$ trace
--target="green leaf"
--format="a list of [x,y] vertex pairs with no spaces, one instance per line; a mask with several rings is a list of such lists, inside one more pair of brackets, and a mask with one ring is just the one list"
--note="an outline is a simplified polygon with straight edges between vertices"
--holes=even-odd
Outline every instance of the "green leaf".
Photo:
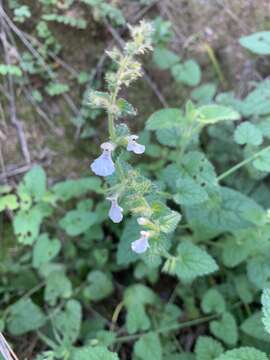
[[169,233],[173,232],[176,228],[181,219],[181,215],[178,212],[170,210],[167,215],[161,216],[160,216],[158,220],[159,224],[160,230],[165,233]]
[[200,83],[201,79],[201,71],[200,67],[197,62],[191,59],[189,60],[188,60],[182,64],[177,64],[172,67],[171,71],[173,76],[176,81],[184,84],[190,86],[196,86]]
[[28,211],[19,211],[16,215],[13,222],[14,230],[19,242],[26,245],[31,245],[35,241],[39,234],[39,231],[43,216],[39,209],[36,206]]
[[23,74],[21,69],[17,66],[16,65],[12,65],[0,64],[0,75],[12,75],[18,77],[22,77]]
[[218,270],[218,267],[214,259],[204,250],[188,241],[184,241],[178,246],[177,250],[178,254],[176,264],[176,273],[179,278],[185,281],[190,281],[196,278],[196,277],[206,275],[214,272]]
[[117,256],[117,264],[120,265],[127,265],[131,263],[135,262],[139,259],[139,255],[138,255],[134,252],[131,249],[131,243],[136,240],[139,239],[140,235],[140,227],[135,219],[131,219],[127,221],[123,231],[119,243],[118,241]]
[[269,340],[269,335],[264,328],[262,320],[263,320],[261,312],[255,312],[242,323],[240,329],[246,334],[256,339],[268,342]]
[[86,346],[84,347],[75,349],[72,353],[72,360],[119,360],[119,359],[116,353],[111,352],[104,347],[99,346],[95,347],[90,346]]
[[203,297],[201,307],[205,314],[214,313],[220,314],[224,312],[226,308],[226,304],[224,299],[223,297],[218,290],[214,289],[209,289],[204,295]]
[[270,113],[270,105],[269,101],[270,91],[270,80],[265,80],[261,82],[260,82],[255,89],[250,93],[247,96],[242,102],[241,109],[242,112],[245,117],[254,116],[266,115]]
[[234,317],[231,313],[227,312],[223,314],[221,320],[213,321],[210,324],[210,329],[213,335],[220,339],[225,343],[230,346],[234,346],[237,343],[238,339],[238,330],[236,322]]
[[241,348],[233,350],[228,351],[223,354],[216,359],[217,360],[268,360],[268,358],[266,354],[254,348],[250,347],[241,347]]
[[30,196],[35,200],[38,202],[42,199],[46,192],[46,174],[42,167],[36,165],[25,175],[22,181],[19,186],[19,190],[21,193],[25,193]]
[[257,157],[252,163],[255,168],[260,171],[266,172],[270,172],[270,149],[265,151],[258,156]]
[[201,105],[205,104],[209,104],[212,101],[217,90],[217,88],[216,84],[212,83],[206,83],[193,90],[191,93],[191,98],[196,101]]
[[54,271],[49,274],[49,275],[46,280],[46,285],[44,298],[47,303],[52,306],[56,305],[58,299],[67,299],[71,297],[72,293],[72,284],[63,271]]
[[222,354],[224,350],[222,345],[211,337],[207,336],[200,336],[197,341],[195,346],[196,360],[215,360],[218,356]]
[[143,285],[136,284],[129,287],[125,290],[124,297],[124,303],[127,309],[127,313],[126,324],[128,333],[132,334],[141,331],[148,330],[151,324],[148,316],[145,309],[145,305],[149,304],[153,304],[157,302],[157,298],[154,292],[150,289]]
[[156,65],[162,70],[163,70],[169,69],[178,62],[180,61],[180,59],[178,55],[171,51],[163,47],[156,47],[153,54],[153,59]]
[[60,227],[69,235],[72,236],[77,236],[85,232],[93,225],[98,221],[98,217],[96,213],[88,211],[81,209],[77,209],[79,210],[73,210],[66,213],[66,214],[59,222]]
[[9,195],[1,196],[0,199],[0,212],[6,209],[11,210],[16,210],[19,206],[18,200],[16,195],[10,194]]
[[93,270],[88,274],[87,279],[87,283],[90,284],[85,286],[83,293],[84,295],[87,300],[98,301],[99,301],[109,296],[113,291],[114,287],[110,277],[105,273],[101,271],[97,270]]
[[183,122],[184,122],[184,118],[182,113],[180,109],[174,108],[167,108],[169,109],[164,109],[154,112],[149,118],[146,123],[146,129],[149,130],[169,129],[179,125]]
[[101,185],[101,181],[99,178],[95,177],[89,177],[87,178],[82,178],[74,180],[67,180],[63,182],[58,183],[52,187],[52,190],[55,194],[58,197],[63,201],[67,201],[74,197],[79,197],[91,192],[101,193],[102,192]]
[[33,251],[33,259],[32,263],[34,268],[39,268],[42,264],[47,263],[55,257],[59,252],[61,248],[61,243],[58,239],[54,239],[50,240],[48,236],[48,234],[43,234],[38,237],[38,238],[34,246]]
[[56,83],[50,82],[45,88],[46,92],[52,97],[60,95],[69,91],[70,89],[68,85],[66,84],[55,82]]
[[[263,308],[262,307],[263,316],[262,321],[266,331],[270,334],[270,290],[269,288],[265,288],[263,291],[262,298],[261,300]],[[269,342],[269,339],[268,340]]]
[[180,126],[176,127],[172,127],[168,129],[160,129],[156,131],[156,136],[159,143],[165,146],[173,147],[174,148],[179,146],[181,140],[182,130]]
[[223,106],[214,104],[210,104],[212,105],[206,105],[199,107],[196,111],[197,115],[197,119],[202,125],[209,124],[214,124],[221,121],[234,120],[239,120],[240,118],[240,114],[234,110],[228,107]]
[[267,257],[267,253],[265,254],[258,255],[249,260],[247,264],[247,272],[249,280],[259,289],[263,289],[270,286],[270,259],[268,255]]
[[122,98],[121,97],[118,101],[117,99],[117,105],[119,112],[119,116],[124,116],[129,115],[134,116],[138,113],[137,112],[135,109],[129,102]]
[[237,143],[241,145],[247,144],[257,146],[263,143],[263,137],[261,131],[253,124],[249,122],[242,122],[236,129],[234,133],[234,138]]
[[256,54],[265,55],[269,55],[270,53],[270,31],[264,31],[260,32],[257,32],[247,36],[241,37],[239,40],[240,44],[247,49]]
[[81,323],[82,315],[82,311],[80,303],[76,300],[69,300],[66,304],[64,309],[56,313],[52,320],[53,325],[62,337],[64,344],[69,345],[73,344],[79,336],[80,332]]
[[44,314],[40,308],[29,298],[24,299],[20,300],[11,306],[9,310],[7,321],[7,325],[9,332],[13,335],[17,336],[22,335],[28,332],[36,330],[43,326],[46,322],[46,318]]
[[160,341],[158,334],[154,333],[155,332],[150,332],[146,334],[141,336],[139,340],[135,343],[134,348],[134,352],[136,356],[140,359],[145,360],[151,360],[153,359],[158,360],[162,360],[162,349]]

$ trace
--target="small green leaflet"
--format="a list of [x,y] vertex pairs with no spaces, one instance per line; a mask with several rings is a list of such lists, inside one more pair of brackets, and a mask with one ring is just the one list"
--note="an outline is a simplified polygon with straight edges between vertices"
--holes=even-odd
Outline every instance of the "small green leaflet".
[[84,346],[86,347],[75,349],[72,353],[72,360],[119,360],[119,359],[116,353],[111,352],[104,347],[98,346],[94,347],[90,346]]
[[216,341],[212,337],[208,336],[200,336],[197,341],[196,344],[195,348],[196,360],[215,360],[218,356],[222,354],[224,350],[223,347],[220,342]]
[[32,260],[33,267],[38,268],[43,264],[48,262],[54,258],[59,253],[61,246],[61,242],[57,239],[49,239],[48,234],[43,234],[38,237],[38,238],[34,246],[33,251],[33,262]]
[[73,210],[66,213],[66,214],[59,222],[60,227],[64,230],[65,230],[68,235],[73,236],[77,236],[85,232],[93,225],[97,222],[98,218],[97,214],[94,212],[88,211],[81,209],[76,209],[78,210]]
[[234,138],[237,143],[241,145],[247,144],[256,146],[261,145],[263,141],[263,137],[261,132],[260,129],[253,124],[249,122],[242,122],[236,129],[234,134]]
[[214,288],[210,288],[203,296],[203,297],[201,305],[203,311],[207,314],[212,313],[216,313],[220,314],[224,312],[226,308],[226,304],[224,298],[219,291]]
[[174,108],[167,108],[169,109],[164,109],[154,112],[149,118],[146,123],[146,129],[149,130],[169,129],[173,127],[181,125],[181,124],[184,120],[183,114],[182,113],[180,109]]
[[270,80],[265,80],[261,82],[260,82],[253,91],[248,94],[246,98],[242,101],[241,110],[241,111],[245,117],[254,116],[266,115],[270,113],[270,104],[269,100],[270,92]]
[[156,65],[162,70],[170,69],[171,67],[180,61],[180,59],[177,54],[163,47],[156,47],[153,54],[153,59]]
[[240,329],[246,334],[256,339],[268,342],[269,340],[269,335],[266,331],[263,323],[264,319],[262,316],[262,312],[255,312],[255,313],[248,317],[241,325]]
[[150,332],[146,334],[141,336],[139,340],[135,343],[134,348],[134,352],[137,357],[142,360],[162,360],[162,349],[160,341],[158,334],[153,332]]
[[220,320],[212,321],[210,324],[210,329],[212,334],[223,341],[225,343],[230,346],[232,346],[236,344],[238,340],[238,330],[236,321],[234,317],[231,313],[227,312],[226,312],[222,314],[222,318]]
[[58,299],[67,299],[71,297],[72,293],[72,286],[71,282],[67,277],[63,271],[54,271],[49,274],[49,275],[46,280],[45,294],[44,297],[45,300],[49,305],[54,306],[56,305]]
[[187,62],[177,64],[172,67],[171,71],[173,76],[176,81],[192,87],[196,86],[200,83],[201,79],[201,70],[199,65],[195,60],[191,59],[190,59],[186,61]]
[[38,201],[42,200],[42,199],[46,192],[46,174],[42,167],[36,165],[25,175],[22,181],[19,186],[19,190],[20,194],[25,193],[30,196],[35,200]]
[[99,270],[93,270],[88,274],[87,279],[87,284],[85,288],[83,293],[85,298],[88,300],[97,301],[99,301],[107,297],[112,293],[114,288],[113,285],[111,278],[105,273]]
[[19,206],[18,200],[16,195],[10,194],[4,196],[0,196],[0,212],[6,209],[12,210],[16,210]]
[[239,43],[244,47],[252,52],[256,54],[263,55],[269,55],[270,53],[270,31],[260,31],[262,32],[257,32],[247,36],[242,37],[239,39]]

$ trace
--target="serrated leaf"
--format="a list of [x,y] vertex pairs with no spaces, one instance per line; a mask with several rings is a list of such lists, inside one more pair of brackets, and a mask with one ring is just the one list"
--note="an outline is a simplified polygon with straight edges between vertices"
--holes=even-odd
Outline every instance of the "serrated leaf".
[[231,121],[240,119],[240,114],[231,108],[219,105],[213,104],[209,105],[205,105],[200,107],[196,110],[197,116],[197,121],[198,121],[202,124],[214,124],[221,121],[226,121],[230,120]]
[[224,312],[226,308],[226,304],[224,298],[217,289],[210,289],[204,294],[201,305],[202,309],[206,314],[213,313],[222,313]]
[[81,304],[76,300],[69,300],[66,304],[64,309],[56,313],[52,320],[52,324],[61,335],[63,342],[66,346],[71,345],[75,342],[79,335],[80,331],[81,324],[82,314]]
[[237,143],[241,145],[243,145],[247,144],[257,146],[261,144],[262,144],[263,140],[262,134],[260,130],[253,124],[249,122],[242,122],[236,129],[234,133],[234,138]]
[[242,323],[240,327],[243,332],[248,335],[256,339],[268,342],[269,340],[269,335],[266,331],[263,325],[262,318],[262,313],[260,312],[256,312],[250,316]]
[[261,297],[262,307],[263,305],[262,310],[263,314],[262,321],[266,331],[270,334],[270,289],[268,288],[267,288],[263,290],[262,299]]
[[171,51],[163,47],[156,47],[153,54],[153,59],[156,65],[162,70],[163,70],[169,69],[178,62],[180,61],[180,59],[178,55]]
[[153,359],[158,360],[162,360],[162,349],[160,341],[158,334],[154,333],[155,332],[150,332],[146,334],[141,336],[139,340],[135,343],[134,348],[134,352],[136,356],[140,359],[145,360],[151,360]]
[[170,211],[169,213],[163,216],[159,217],[158,222],[159,220],[159,226],[161,231],[165,233],[170,233],[174,231],[181,219],[181,215],[178,212],[174,211]]
[[98,346],[94,347],[90,346],[86,346],[84,347],[75,349],[72,353],[72,360],[119,360],[119,359],[116,353],[111,352],[104,347]]
[[135,333],[141,330],[142,331],[149,329],[151,324],[148,316],[146,312],[145,305],[150,304],[154,304],[157,300],[155,293],[150,289],[143,285],[136,284],[129,287],[125,290],[124,297],[124,303],[127,309],[127,314],[126,323],[127,329],[129,334]]
[[9,308],[9,312],[7,320],[7,325],[9,332],[13,335],[18,336],[38,329],[44,325],[46,321],[46,317],[42,311],[30,298],[26,298],[18,301]]
[[228,313],[223,313],[221,320],[211,321],[210,326],[211,333],[219,339],[220,339],[225,343],[230,346],[232,346],[236,344],[238,340],[238,330],[236,322],[234,317],[231,313],[227,312]]
[[122,98],[121,97],[118,101],[117,99],[117,106],[119,110],[119,116],[125,116],[127,115],[134,116],[138,113],[137,112],[135,109],[129,102]]
[[223,354],[216,359],[217,360],[268,360],[268,358],[266,354],[254,348],[250,347],[241,347],[241,348],[233,350],[228,351]]
[[200,83],[201,77],[201,71],[200,67],[196,61],[191,59],[183,63],[174,65],[171,70],[173,76],[176,81],[184,84],[190,86],[196,86]]
[[52,187],[52,191],[57,197],[63,201],[67,201],[74,197],[79,197],[86,194],[86,193],[91,192],[101,193],[102,192],[101,185],[101,181],[99,178],[95,177],[90,177],[86,178],[82,178],[74,180],[67,180],[63,182],[58,183]]
[[214,272],[218,270],[218,267],[214,259],[204,250],[188,241],[185,241],[180,244],[177,249],[178,254],[176,264],[176,273],[179,278],[188,281],[194,280],[196,277],[206,275]]
[[59,252],[61,247],[61,243],[58,239],[54,239],[50,240],[48,236],[48,234],[43,234],[38,237],[38,238],[34,246],[33,251],[33,259],[32,263],[35,268],[39,268],[42,264],[46,263],[53,259]]
[[66,213],[66,214],[59,222],[60,227],[69,235],[72,236],[77,236],[85,232],[92,226],[96,223],[98,219],[98,215],[94,212],[88,211],[81,209],[77,209],[79,210],[73,210]]
[[84,289],[83,293],[86,299],[94,301],[99,301],[107,297],[112,293],[114,288],[113,284],[109,276],[105,273],[101,271],[97,270],[93,270],[88,274],[87,279],[87,284]]
[[260,31],[262,32],[257,32],[247,36],[241,37],[239,40],[240,44],[255,54],[266,55],[270,54],[270,31]]
[[71,297],[72,293],[72,284],[63,271],[55,271],[50,273],[48,277],[46,279],[46,283],[44,299],[49,305],[54,306],[56,305],[58,299],[67,299]]
[[222,345],[211,337],[207,336],[200,336],[197,341],[195,346],[196,360],[215,360],[218,356],[222,354],[224,350]]
[[150,116],[146,123],[146,129],[149,130],[169,129],[179,125],[184,121],[183,115],[180,109],[174,108],[167,108],[169,109],[164,109],[157,111]]

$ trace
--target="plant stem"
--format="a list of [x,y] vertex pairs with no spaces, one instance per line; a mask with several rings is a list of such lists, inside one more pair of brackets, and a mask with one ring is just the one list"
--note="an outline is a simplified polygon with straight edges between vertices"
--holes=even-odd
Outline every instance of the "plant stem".
[[230,175],[253,160],[259,156],[261,155],[268,150],[270,150],[270,145],[257,152],[251,156],[239,163],[234,166],[220,175],[218,176],[217,180],[219,181]]

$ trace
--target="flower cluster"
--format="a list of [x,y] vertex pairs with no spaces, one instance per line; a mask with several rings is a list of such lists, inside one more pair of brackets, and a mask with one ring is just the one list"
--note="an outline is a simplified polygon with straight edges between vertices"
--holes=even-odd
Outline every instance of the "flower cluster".
[[[142,68],[140,63],[135,59],[136,55],[143,54],[148,50],[152,49],[151,45],[153,29],[151,24],[143,21],[137,26],[133,27],[129,26],[132,40],[126,43],[123,52],[115,48],[107,53],[117,66],[117,72],[110,72],[106,74],[107,92],[93,91],[90,92],[90,105],[95,108],[104,108],[108,114],[108,119],[109,141],[101,143],[102,154],[92,162],[91,168],[94,173],[99,176],[106,177],[118,173],[116,148],[125,147],[128,152],[132,152],[136,154],[143,154],[145,151],[145,146],[137,142],[139,136],[135,135],[131,135],[128,128],[125,124],[115,125],[115,121],[121,116],[136,115],[136,110],[126,100],[118,97],[119,92],[123,86],[129,86],[131,82],[142,76]],[[109,218],[115,223],[120,223],[123,218],[123,208],[118,204],[123,195],[128,178],[124,174],[122,183],[109,189],[109,193],[107,198],[111,203],[109,214]],[[133,251],[139,254],[143,253],[150,247],[148,242],[151,232],[142,230],[140,233],[141,237],[137,240],[133,242],[131,247]],[[137,222],[142,226],[146,226],[140,217]],[[125,131],[118,131],[119,128]]]

